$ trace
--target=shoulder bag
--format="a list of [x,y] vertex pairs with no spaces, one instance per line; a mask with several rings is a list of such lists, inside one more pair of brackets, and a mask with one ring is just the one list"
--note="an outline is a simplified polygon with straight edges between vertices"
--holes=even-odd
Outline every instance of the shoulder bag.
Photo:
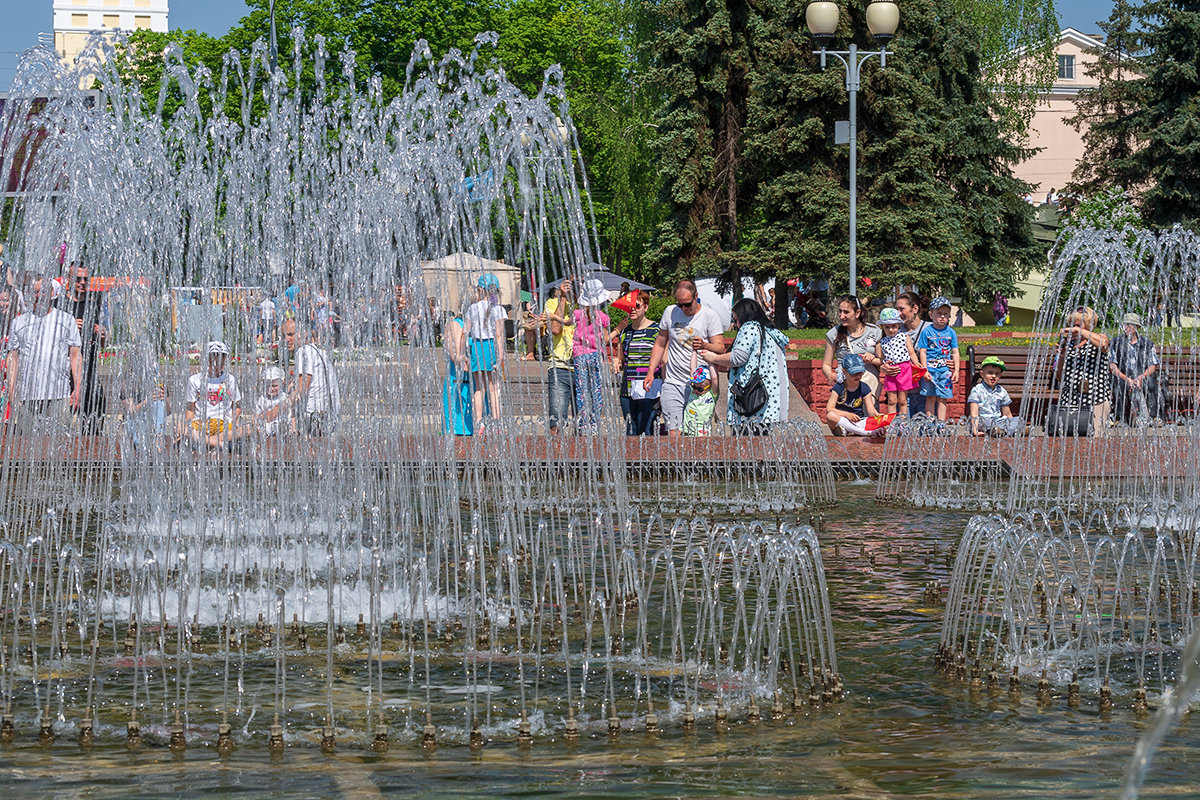
[[753,371],[744,374],[743,379],[740,383],[735,383],[730,389],[734,409],[739,416],[746,418],[756,415],[766,404],[768,397],[761,373],[761,364],[763,355],[765,332],[760,322],[760,332],[758,358]]

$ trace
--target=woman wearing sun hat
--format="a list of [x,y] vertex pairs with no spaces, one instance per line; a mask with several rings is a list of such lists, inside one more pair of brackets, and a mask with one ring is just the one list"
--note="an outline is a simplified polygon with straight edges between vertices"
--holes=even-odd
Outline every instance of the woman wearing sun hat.
[[580,430],[590,429],[595,430],[598,426],[603,403],[602,362],[600,348],[608,342],[607,333],[610,321],[601,307],[608,302],[608,294],[599,278],[585,281],[577,302],[579,307],[573,312],[574,332],[572,360],[575,372],[575,388],[577,412]]

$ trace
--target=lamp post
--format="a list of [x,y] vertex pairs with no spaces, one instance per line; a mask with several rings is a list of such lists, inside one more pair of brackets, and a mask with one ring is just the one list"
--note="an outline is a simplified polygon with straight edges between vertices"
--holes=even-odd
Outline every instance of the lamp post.
[[276,4],[276,0],[270,0],[268,7],[270,23],[270,65],[273,79],[277,66],[277,43],[276,20],[275,10]]
[[846,88],[849,98],[849,293],[853,296],[857,294],[857,218],[857,97],[863,65],[872,57],[879,56],[881,69],[886,67],[886,56],[890,54],[886,49],[887,43],[894,37],[899,21],[899,12],[894,0],[873,0],[867,8],[866,14],[869,31],[881,49],[859,53],[856,44],[850,43],[848,51],[827,50],[826,45],[832,41],[838,25],[839,11],[837,3],[824,1],[809,3],[806,10],[806,24],[813,39],[821,48],[813,53],[819,55],[822,71],[827,67],[827,56],[832,55],[844,64],[846,75]]

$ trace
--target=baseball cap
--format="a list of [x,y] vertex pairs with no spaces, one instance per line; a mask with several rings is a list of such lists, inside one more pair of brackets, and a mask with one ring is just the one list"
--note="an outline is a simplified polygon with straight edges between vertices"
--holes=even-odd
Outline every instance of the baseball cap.
[[700,364],[693,372],[691,378],[691,382],[694,384],[699,384],[711,380],[711,374],[708,366],[704,364]]
[[1006,370],[1006,363],[997,356],[986,356],[980,365],[981,368],[989,366],[995,366],[1004,371]]
[[486,290],[499,289],[500,287],[500,283],[498,277],[493,273],[483,273],[478,280],[477,286]]
[[897,309],[888,307],[882,310],[880,314],[879,321],[880,324],[900,324],[902,321],[899,313]]
[[223,341],[217,340],[212,340],[208,342],[206,350],[207,354],[212,355],[216,354],[221,355],[229,355],[230,351],[228,346]]
[[865,364],[860,355],[851,353],[844,356],[841,361],[842,371],[847,374],[863,374],[866,370]]
[[263,373],[263,378],[265,382],[278,381],[282,381],[285,377],[282,369],[276,366],[266,367]]
[[929,303],[929,310],[932,311],[943,306],[948,307],[952,304],[950,302],[945,296],[937,296]]

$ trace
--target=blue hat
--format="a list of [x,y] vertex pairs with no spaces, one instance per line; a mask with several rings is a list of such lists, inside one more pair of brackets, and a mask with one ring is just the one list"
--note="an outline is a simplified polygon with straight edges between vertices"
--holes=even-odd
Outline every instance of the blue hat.
[[700,384],[705,382],[711,380],[711,376],[709,368],[706,364],[699,364],[692,374],[691,381],[694,384]]
[[865,372],[866,368],[863,359],[858,354],[849,353],[842,358],[841,363],[843,372],[847,374],[861,374]]
[[949,300],[943,296],[937,296],[929,303],[929,310],[932,311],[941,307],[949,307],[951,304]]
[[500,284],[498,277],[494,274],[489,272],[481,275],[477,283],[478,287],[487,290],[499,290]]

